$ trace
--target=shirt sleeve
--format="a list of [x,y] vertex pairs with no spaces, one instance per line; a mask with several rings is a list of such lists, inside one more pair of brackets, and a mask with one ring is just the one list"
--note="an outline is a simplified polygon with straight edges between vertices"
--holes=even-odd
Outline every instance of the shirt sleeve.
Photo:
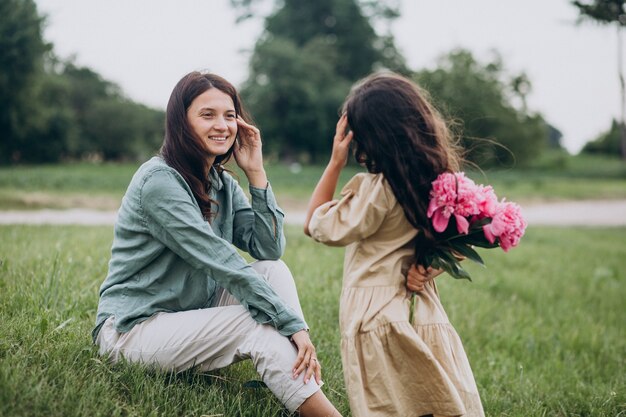
[[156,171],[146,179],[141,188],[140,206],[146,221],[146,226],[152,235],[193,267],[204,271],[222,287],[226,289],[247,309],[255,320],[260,323],[271,323],[281,334],[288,336],[307,327],[303,319],[284,303],[265,280],[251,268],[230,243],[218,237],[204,219],[193,197],[175,174],[164,169]]
[[250,186],[251,204],[248,200],[240,186],[234,182],[233,201],[234,218],[233,223],[233,243],[239,248],[247,252],[256,259],[263,260],[277,260],[283,255],[285,246],[285,239],[283,228],[284,214],[277,205],[271,186],[268,184],[266,188],[259,188]]
[[391,202],[390,194],[383,183],[385,178],[380,174],[357,174],[344,187],[341,192],[341,199],[328,202],[322,205],[315,210],[310,221],[308,229],[313,239],[331,246],[345,246],[351,243],[365,239],[377,231],[388,213]]

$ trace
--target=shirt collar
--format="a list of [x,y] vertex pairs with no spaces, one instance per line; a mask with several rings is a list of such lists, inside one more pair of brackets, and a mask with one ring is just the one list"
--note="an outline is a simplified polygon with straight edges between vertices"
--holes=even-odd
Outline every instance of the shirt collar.
[[217,191],[218,191],[222,190],[223,186],[223,182],[220,175],[217,170],[213,165],[210,169],[209,173],[208,178],[211,183],[211,187]]

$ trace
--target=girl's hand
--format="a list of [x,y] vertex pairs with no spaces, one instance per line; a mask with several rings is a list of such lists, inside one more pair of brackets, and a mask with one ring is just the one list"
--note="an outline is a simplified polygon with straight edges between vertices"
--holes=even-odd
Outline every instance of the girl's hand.
[[333,145],[331,158],[331,162],[336,164],[342,168],[346,165],[349,152],[349,146],[353,136],[353,132],[349,131],[346,135],[346,130],[348,126],[347,115],[344,113],[339,120],[336,126],[336,132],[333,141]]
[[263,170],[262,144],[260,132],[258,128],[246,122],[239,116],[237,116],[238,132],[238,138],[234,146],[234,154],[237,165],[246,173]]
[[309,333],[305,330],[301,330],[291,336],[291,339],[298,349],[298,355],[293,367],[293,377],[294,379],[298,377],[302,371],[306,370],[304,381],[305,385],[310,380],[311,376],[314,376],[317,383],[321,385],[321,366],[318,361],[315,348],[309,337]]
[[440,275],[444,271],[441,269],[434,269],[431,267],[425,268],[421,265],[411,265],[411,266],[407,273],[407,279],[406,286],[408,290],[416,292],[423,291],[427,282],[435,278]]

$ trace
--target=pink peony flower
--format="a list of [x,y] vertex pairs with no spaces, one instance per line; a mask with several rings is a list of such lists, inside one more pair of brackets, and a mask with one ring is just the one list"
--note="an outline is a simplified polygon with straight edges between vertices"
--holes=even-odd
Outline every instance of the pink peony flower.
[[454,208],[457,196],[457,182],[453,173],[441,173],[432,184],[432,189],[430,193],[430,200],[427,212],[427,216],[433,219],[433,226],[436,231],[441,233],[447,228],[450,217],[454,214]]
[[496,194],[491,186],[485,186],[481,185],[477,187],[480,198],[479,207],[479,218],[493,217],[495,213],[498,202]]
[[506,253],[511,248],[518,244],[525,231],[527,224],[521,213],[521,207],[517,204],[510,202],[503,201],[497,205],[491,223],[483,227],[485,237],[490,243],[494,243],[498,237],[500,246]]
[[[487,248],[500,247],[506,252],[518,244],[525,231],[527,224],[522,215],[518,204],[503,201],[499,202],[492,186],[477,185],[462,172],[440,174],[432,183],[427,215],[431,221],[436,234],[434,241],[422,241],[426,246],[422,254],[418,254],[418,261],[423,265],[443,269],[455,278],[471,279],[469,274],[464,270],[454,255],[461,253],[469,259],[484,265],[482,258],[473,248],[478,247]],[[458,233],[448,229],[453,215]],[[418,234],[418,238],[424,234]]]
[[468,218],[481,214],[481,206],[486,198],[483,194],[481,187],[478,187],[471,179],[467,178],[463,172],[453,173],[441,173],[432,184],[433,187],[430,194],[430,200],[427,215],[433,219],[433,226],[436,231],[440,233],[446,230],[450,219],[454,214],[457,226],[457,231],[462,234],[467,234],[469,229],[470,224]]

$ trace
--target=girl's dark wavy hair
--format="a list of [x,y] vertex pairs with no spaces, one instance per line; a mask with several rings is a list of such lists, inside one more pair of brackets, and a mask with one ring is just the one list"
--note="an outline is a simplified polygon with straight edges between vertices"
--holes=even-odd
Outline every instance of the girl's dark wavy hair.
[[[203,139],[196,136],[188,122],[187,115],[188,109],[195,98],[211,88],[215,88],[231,97],[237,115],[242,117],[247,123],[251,121],[234,86],[222,77],[211,73],[191,72],[183,77],[174,87],[167,105],[166,114],[165,136],[163,144],[160,150],[160,154],[168,165],[176,170],[185,180],[191,189],[205,219],[210,222],[214,213],[213,206],[218,204],[210,198],[211,183],[209,174],[211,167],[208,162],[210,155]],[[231,158],[233,151],[232,146],[226,154],[217,156],[212,166],[220,173],[224,170],[223,165]]]
[[391,187],[409,222],[422,233],[421,238],[416,240],[416,258],[432,240],[434,232],[427,216],[430,189],[432,181],[441,173],[459,171],[461,162],[460,149],[453,140],[445,120],[430,102],[428,94],[412,81],[394,73],[386,72],[371,75],[354,85],[343,106],[343,111],[347,113],[348,124],[354,135],[354,152],[357,162],[365,165],[370,173],[382,173]]

